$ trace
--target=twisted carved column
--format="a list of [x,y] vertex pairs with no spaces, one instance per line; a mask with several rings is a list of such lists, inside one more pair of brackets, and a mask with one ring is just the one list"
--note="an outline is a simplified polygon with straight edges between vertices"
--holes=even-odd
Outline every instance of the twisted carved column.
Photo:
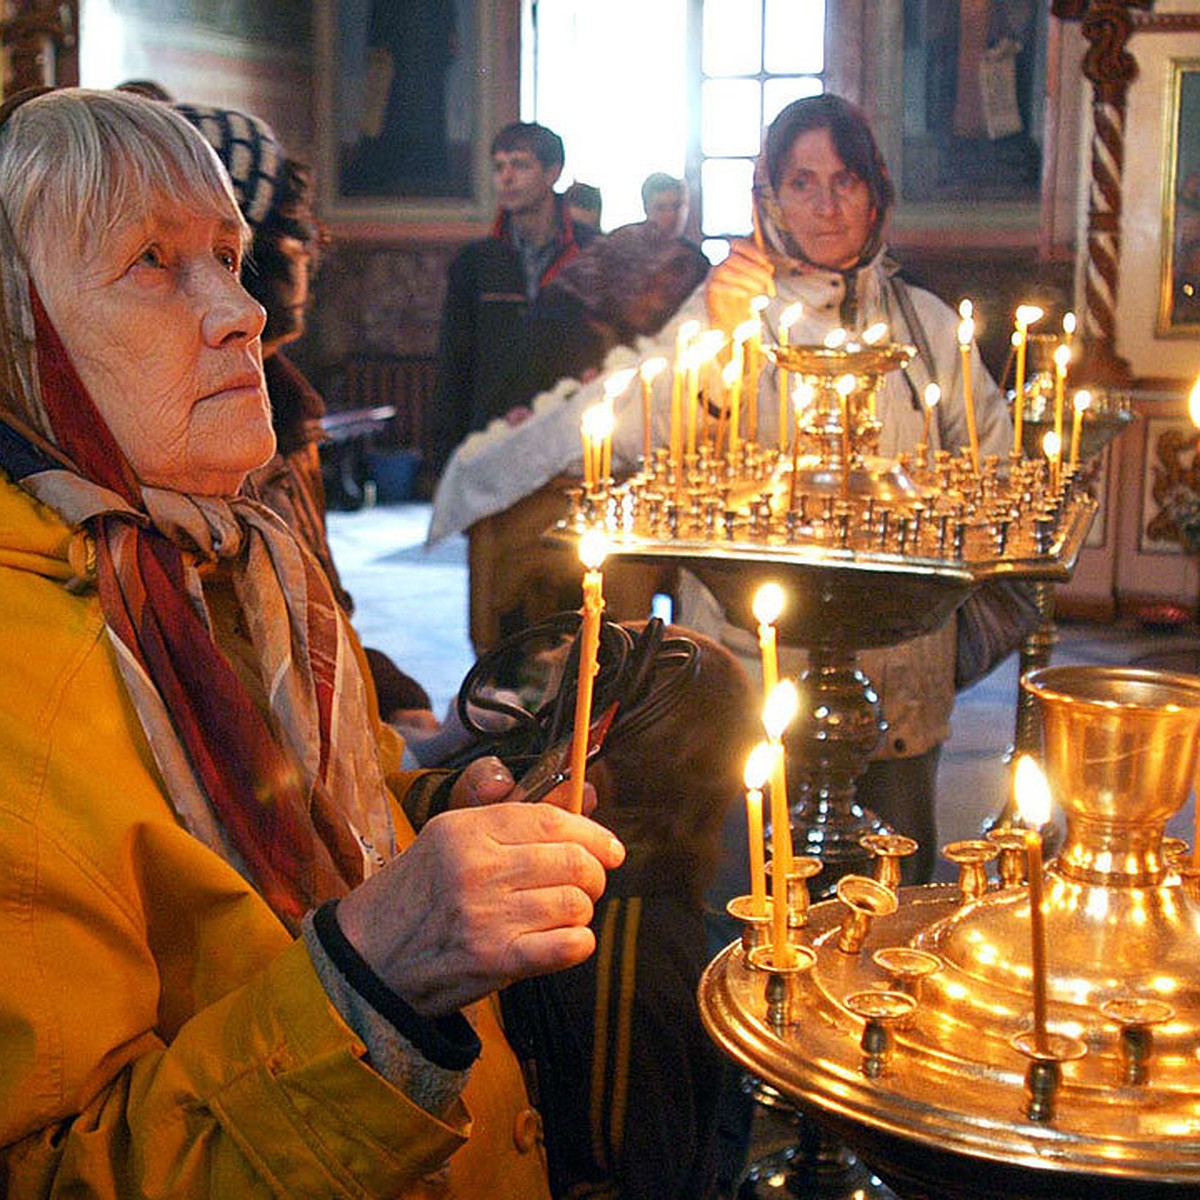
[[1080,374],[1098,383],[1124,384],[1130,376],[1128,364],[1116,354],[1115,339],[1118,285],[1125,112],[1128,87],[1137,74],[1137,64],[1125,46],[1134,29],[1132,9],[1151,9],[1154,0],[1053,0],[1052,13],[1061,20],[1079,20],[1088,47],[1083,64],[1084,75],[1092,82],[1094,131],[1092,145],[1087,264],[1085,274],[1085,309],[1082,325],[1085,352]]

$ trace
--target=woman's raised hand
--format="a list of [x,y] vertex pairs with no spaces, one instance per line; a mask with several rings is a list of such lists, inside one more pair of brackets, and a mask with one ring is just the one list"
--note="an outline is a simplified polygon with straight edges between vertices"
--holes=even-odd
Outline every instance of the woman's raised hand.
[[774,272],[770,256],[748,239],[734,239],[728,257],[711,271],[708,278],[706,294],[710,323],[730,334],[741,324],[752,316],[751,302],[757,297],[771,294],[774,286]]
[[411,847],[341,900],[337,917],[346,937],[385,984],[426,1017],[444,1016],[516,979],[563,969],[585,960],[596,946],[589,926],[595,901],[605,889],[606,872],[624,861],[624,847],[608,830],[587,818],[548,804],[501,803],[447,812],[429,821]]

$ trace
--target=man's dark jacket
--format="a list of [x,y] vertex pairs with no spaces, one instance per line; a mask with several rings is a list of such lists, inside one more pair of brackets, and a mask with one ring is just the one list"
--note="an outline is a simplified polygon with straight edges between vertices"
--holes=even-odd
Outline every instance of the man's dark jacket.
[[[499,215],[491,236],[465,245],[451,262],[440,333],[437,380],[427,421],[432,470],[440,471],[456,445],[470,432],[481,429],[509,408],[505,383],[511,373],[511,357],[518,350],[529,305],[519,253],[511,239],[507,214]],[[554,257],[542,275],[539,285],[544,286],[596,235],[592,228],[573,224],[558,196],[559,226]]]

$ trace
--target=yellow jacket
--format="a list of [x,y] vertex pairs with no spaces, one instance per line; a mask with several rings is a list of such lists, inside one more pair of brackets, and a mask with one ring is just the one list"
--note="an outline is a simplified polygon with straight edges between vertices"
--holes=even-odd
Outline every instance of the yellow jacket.
[[[11,1199],[85,1194],[103,1197],[339,1197],[450,1196],[525,1199],[547,1195],[541,1149],[515,1061],[487,1004],[470,1013],[485,1044],[461,1103],[444,1123],[421,1109],[369,1068],[363,1046],[326,998],[306,953],[241,876],[176,823],[136,716],[124,692],[95,594],[67,590],[84,543],[55,516],[0,475],[0,1193]],[[402,841],[413,835],[397,805]]]

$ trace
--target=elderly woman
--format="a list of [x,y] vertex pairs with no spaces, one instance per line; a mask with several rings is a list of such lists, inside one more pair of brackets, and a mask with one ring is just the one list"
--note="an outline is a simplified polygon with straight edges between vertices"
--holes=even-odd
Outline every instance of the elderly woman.
[[[778,339],[780,313],[800,300],[804,312],[788,333],[793,344],[816,343],[836,328],[862,329],[884,319],[896,340],[914,344],[920,353],[906,371],[888,375],[877,398],[882,424],[879,453],[892,456],[923,439],[923,392],[928,382],[938,382],[942,392],[930,438],[933,449],[959,449],[968,441],[956,315],[941,299],[904,283],[884,249],[884,229],[894,196],[891,182],[869,126],[860,111],[836,95],[797,100],[782,111],[769,128],[757,167],[754,200],[763,243],[738,238],[728,258],[712,272],[655,340],[610,356],[605,373],[658,355],[672,357],[679,324],[692,318],[731,331],[749,317],[752,298],[771,295],[762,316],[767,342]],[[952,623],[935,634],[861,656],[865,670],[879,690],[890,730],[859,788],[859,797],[890,824],[922,842],[919,854],[905,861],[908,881],[927,879],[935,860],[934,785],[940,746],[947,736],[954,697],[954,628]],[[567,404],[534,400],[535,418],[513,431],[491,430],[465,442],[448,465],[436,498],[431,537],[503,510],[579,460],[579,414],[600,396],[602,382],[574,389]],[[728,624],[715,601],[693,578],[684,576],[675,620],[720,638],[755,667],[757,646],[751,635]],[[1002,397],[972,346],[972,378],[981,453],[1007,454],[1012,431]],[[637,463],[642,435],[636,387],[620,399],[613,456],[627,465]],[[769,442],[778,435],[775,369],[768,366],[760,378],[759,440]],[[664,445],[670,372],[657,380],[655,405],[658,445]],[[793,649],[783,664],[788,672],[802,668],[801,654]]]
[[[458,778],[398,773],[399,745],[380,724],[361,671],[359,648],[319,568],[272,513],[237,494],[244,478],[274,451],[261,365],[262,310],[237,283],[247,230],[212,148],[170,107],[121,94],[66,90],[0,110],[0,267],[3,271],[3,388],[0,397],[0,959],[0,1176],[6,1196],[545,1196],[536,1123],[487,998],[502,982],[579,963],[595,945],[587,921],[622,846],[601,826],[548,805],[486,804],[507,794],[512,782],[493,759]],[[427,821],[416,837],[396,796]]]

